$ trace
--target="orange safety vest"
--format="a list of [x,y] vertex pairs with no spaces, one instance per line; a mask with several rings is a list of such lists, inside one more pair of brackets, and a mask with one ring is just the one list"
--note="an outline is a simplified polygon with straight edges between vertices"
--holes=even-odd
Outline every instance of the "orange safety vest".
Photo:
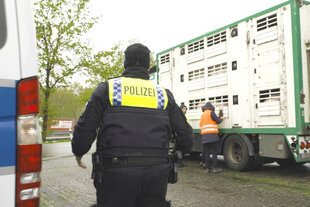
[[218,128],[216,122],[212,120],[211,115],[211,111],[213,110],[205,110],[202,115],[201,117],[200,124],[200,129],[202,136],[203,134],[212,133],[219,133]]

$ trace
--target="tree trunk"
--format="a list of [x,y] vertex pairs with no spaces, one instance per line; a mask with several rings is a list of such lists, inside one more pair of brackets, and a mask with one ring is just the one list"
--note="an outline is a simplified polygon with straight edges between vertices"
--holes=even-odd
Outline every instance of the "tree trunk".
[[44,102],[43,115],[42,132],[42,137],[44,143],[46,141],[47,131],[47,124],[48,120],[49,102],[50,92],[46,92],[44,97]]

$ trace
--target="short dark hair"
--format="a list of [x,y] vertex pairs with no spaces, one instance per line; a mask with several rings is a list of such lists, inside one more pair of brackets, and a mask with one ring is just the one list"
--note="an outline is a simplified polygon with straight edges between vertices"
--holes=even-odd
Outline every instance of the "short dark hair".
[[180,106],[181,109],[186,108],[187,111],[187,106],[186,105],[182,103]]
[[202,107],[202,111],[203,113],[206,109],[206,105],[203,105]]

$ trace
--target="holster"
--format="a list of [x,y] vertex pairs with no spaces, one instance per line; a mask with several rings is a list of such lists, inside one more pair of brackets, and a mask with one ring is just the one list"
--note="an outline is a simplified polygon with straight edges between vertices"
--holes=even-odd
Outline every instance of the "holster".
[[104,162],[102,154],[98,152],[96,152],[92,154],[92,163],[93,165],[91,177],[93,179],[100,184],[102,183],[103,175]]
[[174,151],[169,154],[170,161],[169,159],[170,163],[169,161],[170,166],[168,179],[168,183],[173,184],[177,182],[178,178],[178,170],[177,163],[178,159],[177,155],[175,151]]

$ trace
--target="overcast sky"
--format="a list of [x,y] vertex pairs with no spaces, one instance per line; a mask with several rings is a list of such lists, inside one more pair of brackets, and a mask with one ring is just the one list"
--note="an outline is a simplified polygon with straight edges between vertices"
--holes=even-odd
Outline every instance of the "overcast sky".
[[[277,5],[287,0],[90,0],[91,8],[91,12],[93,16],[101,16],[99,21],[89,33],[88,37],[93,46],[97,50],[108,50],[120,41],[126,42],[134,39],[147,46],[154,54],[154,59],[156,54],[160,52],[217,29]],[[74,79],[85,85],[86,78],[77,74]]]
[[284,2],[286,0],[189,0],[117,0],[90,0],[92,6],[91,10],[93,14],[102,16],[99,22],[90,33],[90,38],[96,49],[101,50],[108,50],[116,43],[120,41],[125,41],[136,39],[140,42],[148,47],[152,52],[157,53],[224,26]]

